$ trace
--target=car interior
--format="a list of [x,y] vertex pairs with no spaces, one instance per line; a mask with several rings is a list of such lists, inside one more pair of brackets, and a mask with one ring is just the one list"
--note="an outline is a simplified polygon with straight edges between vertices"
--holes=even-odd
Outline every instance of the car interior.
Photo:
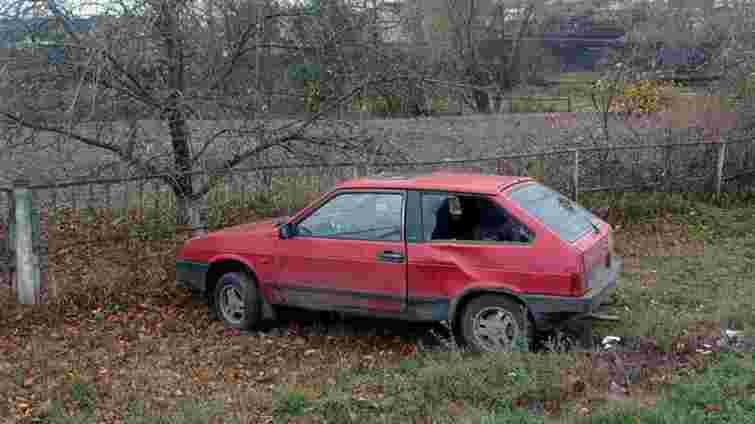
[[454,195],[452,196],[426,196],[423,202],[423,224],[425,231],[425,240],[487,241],[527,243],[532,240],[533,235],[527,228],[503,209],[484,197],[472,196]]

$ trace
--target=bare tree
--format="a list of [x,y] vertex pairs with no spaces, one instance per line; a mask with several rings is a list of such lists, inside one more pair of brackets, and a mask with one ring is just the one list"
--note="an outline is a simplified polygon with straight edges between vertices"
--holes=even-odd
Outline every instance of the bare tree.
[[486,113],[491,111],[490,94],[506,92],[530,77],[529,73],[543,71],[541,67],[529,66],[544,56],[540,39],[544,17],[543,0],[504,1],[496,2],[489,0],[427,0],[419,3],[422,11],[423,32],[415,35],[417,44],[429,44],[432,61],[439,64],[439,74],[448,79],[473,86],[468,102],[475,111]]
[[[625,82],[660,78],[694,86],[697,91],[707,91],[720,97],[727,97],[735,91],[734,86],[743,82],[752,71],[753,31],[754,18],[752,6],[745,1],[731,1],[726,6],[717,8],[710,2],[705,2],[704,8],[679,7],[660,4],[643,3],[620,11],[612,11],[605,16],[625,28],[626,35],[623,45],[614,51],[610,63],[606,68],[604,78],[620,85]],[[707,111],[691,111],[682,119],[687,125],[698,126],[715,133],[729,124],[722,110]],[[616,65],[622,65],[621,81],[616,80]],[[739,104],[745,106],[746,98],[741,98]],[[706,104],[706,109],[710,109],[711,104]]]
[[[347,81],[349,90],[330,97],[317,112],[291,120],[274,119],[264,112],[263,89],[253,78],[259,73],[261,50],[277,57],[301,57],[304,52],[329,49],[326,39],[311,41],[301,37],[291,37],[290,22],[296,19],[321,20],[318,14],[309,13],[301,6],[292,6],[270,1],[263,5],[247,0],[138,0],[122,3],[116,13],[96,17],[96,25],[90,32],[73,29],[77,15],[48,0],[48,21],[57,23],[65,38],[65,62],[51,65],[39,50],[17,51],[6,58],[4,102],[0,109],[0,118],[5,126],[39,134],[61,136],[66,142],[100,150],[143,174],[161,175],[177,197],[177,222],[184,224],[198,219],[193,204],[211,189],[210,183],[198,184],[192,173],[207,167],[213,172],[224,172],[254,160],[265,154],[316,156],[326,151],[357,152],[370,140],[344,123],[324,123],[331,111],[367,86],[396,78],[396,74],[384,73],[369,76],[341,67],[329,67],[333,80]],[[345,29],[334,27],[330,38],[343,38],[355,24],[346,17]],[[192,123],[211,122],[213,129],[202,134]],[[10,11],[19,19],[26,0],[17,0],[18,7]],[[352,49],[358,49],[359,40],[355,40]]]

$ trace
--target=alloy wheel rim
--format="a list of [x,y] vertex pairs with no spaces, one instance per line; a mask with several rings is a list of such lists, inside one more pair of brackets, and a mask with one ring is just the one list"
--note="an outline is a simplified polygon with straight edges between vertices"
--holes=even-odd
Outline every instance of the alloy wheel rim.
[[224,319],[228,322],[234,325],[240,325],[244,319],[245,313],[245,309],[242,292],[237,287],[233,286],[226,286],[221,290],[219,298],[220,309]]
[[474,317],[472,322],[473,326],[472,330],[473,336],[478,345],[484,350],[490,352],[508,352],[512,350],[516,341],[520,335],[520,330],[519,325],[512,313],[501,307],[487,307],[478,312]]

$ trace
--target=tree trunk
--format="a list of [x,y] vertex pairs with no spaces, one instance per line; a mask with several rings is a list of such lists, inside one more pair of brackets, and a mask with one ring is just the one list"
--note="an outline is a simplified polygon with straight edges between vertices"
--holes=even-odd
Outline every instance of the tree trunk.
[[206,219],[202,216],[200,203],[199,200],[192,197],[183,196],[179,196],[179,193],[176,193],[176,207],[177,221],[182,222],[181,226],[188,227],[191,231],[191,235],[194,236],[204,234],[206,230]]
[[184,63],[184,57],[178,25],[180,9],[177,2],[166,1],[162,3],[161,18],[158,23],[164,38],[164,43],[168,60],[167,70],[170,93],[163,111],[163,117],[168,123],[174,158],[175,178],[171,183],[177,198],[176,206],[176,224],[182,226],[190,224],[191,216],[191,203],[194,197],[193,179],[190,173],[192,166],[192,161],[190,145],[190,133],[186,116],[182,106],[182,97],[185,92]]
[[186,225],[190,224],[190,214],[189,207],[194,197],[193,177],[190,173],[191,169],[191,155],[189,147],[189,137],[188,124],[182,114],[177,110],[169,123],[171,140],[173,149],[174,159],[174,165],[177,173],[172,185],[177,199],[176,220],[176,225]]
[[474,90],[474,97],[475,107],[479,113],[490,113],[490,100],[489,96],[487,92],[483,90]]

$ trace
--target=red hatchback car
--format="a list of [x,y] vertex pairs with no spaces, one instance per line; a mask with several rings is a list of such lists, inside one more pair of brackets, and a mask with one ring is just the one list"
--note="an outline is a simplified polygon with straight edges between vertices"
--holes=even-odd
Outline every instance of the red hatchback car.
[[529,178],[467,174],[436,173],[412,177],[363,178],[344,182],[293,216],[229,228],[188,240],[177,256],[177,284],[207,295],[210,306],[229,328],[250,328],[263,319],[274,319],[276,305],[422,321],[448,321],[460,343],[475,351],[509,351],[519,339],[529,343],[535,331],[548,330],[567,319],[593,313],[617,282],[622,261],[613,254],[611,226],[562,195]]

